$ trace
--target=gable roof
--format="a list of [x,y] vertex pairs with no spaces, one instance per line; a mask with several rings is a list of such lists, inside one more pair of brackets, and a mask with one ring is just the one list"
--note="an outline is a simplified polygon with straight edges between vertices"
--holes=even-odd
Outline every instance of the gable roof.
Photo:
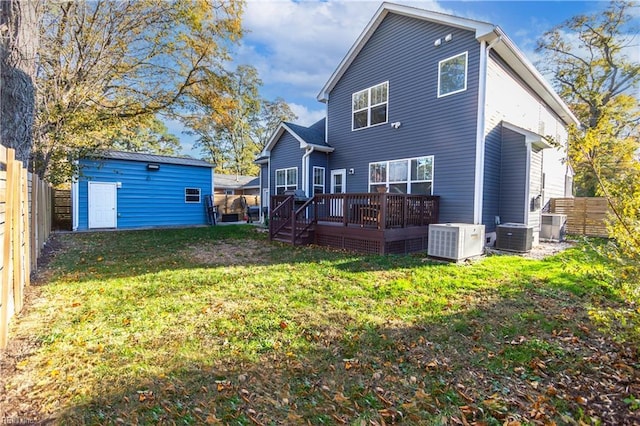
[[329,94],[366,44],[387,15],[393,13],[463,29],[474,31],[477,40],[493,44],[493,48],[507,63],[554,111],[567,124],[579,124],[578,120],[547,81],[508,37],[501,28],[493,24],[398,4],[383,2],[378,10],[317,96],[317,101],[328,102]]
[[323,152],[333,152],[334,148],[325,142],[325,129],[326,119],[323,118],[309,127],[306,127],[292,123],[286,122],[282,122],[272,136],[262,152],[256,160],[256,162],[260,162],[266,157],[268,157],[269,153],[284,133],[285,131],[291,134],[295,139],[299,141],[301,149],[312,148],[315,150]]
[[214,179],[216,188],[220,188],[237,189],[248,187],[259,187],[259,177],[240,175],[230,175],[224,174],[214,173]]
[[105,151],[96,155],[97,158],[112,159],[132,161],[155,163],[181,165],[203,167],[213,168],[214,165],[206,161],[198,159],[183,157],[166,156],[160,155],[140,153],[117,151]]

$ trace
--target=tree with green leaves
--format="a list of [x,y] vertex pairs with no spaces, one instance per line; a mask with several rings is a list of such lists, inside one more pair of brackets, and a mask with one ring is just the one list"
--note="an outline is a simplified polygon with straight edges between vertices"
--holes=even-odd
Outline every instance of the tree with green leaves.
[[216,171],[220,173],[243,175],[256,175],[259,169],[253,162],[257,154],[262,150],[280,122],[297,118],[288,105],[281,97],[272,102],[261,98],[259,92],[262,82],[255,67],[241,64],[234,72],[228,73],[226,84],[211,83],[199,86],[192,93],[193,103],[190,108],[190,113],[182,119],[189,129],[189,133],[197,137],[196,144],[207,158],[216,164]]
[[[155,113],[169,113],[182,106],[196,86],[215,79],[224,79],[223,66],[230,59],[229,47],[243,35],[240,20],[243,4],[242,0],[175,0],[171,1],[135,0],[116,1],[80,1],[45,2],[39,54],[36,131],[33,157],[36,171],[54,182],[69,180],[73,159],[105,149],[113,148],[115,140],[137,128],[138,137],[154,125]],[[146,150],[157,152],[162,150],[147,137]]]
[[609,225],[610,236],[616,238],[622,259],[637,267],[640,262],[640,109],[638,94],[640,83],[640,62],[638,58],[638,29],[631,13],[636,3],[624,1],[612,1],[603,12],[590,15],[579,15],[546,32],[538,43],[538,50],[544,53],[546,69],[552,73],[561,96],[565,99],[583,126],[571,128],[569,138],[569,161],[576,173],[577,195],[588,196],[605,196],[611,208],[612,216]]

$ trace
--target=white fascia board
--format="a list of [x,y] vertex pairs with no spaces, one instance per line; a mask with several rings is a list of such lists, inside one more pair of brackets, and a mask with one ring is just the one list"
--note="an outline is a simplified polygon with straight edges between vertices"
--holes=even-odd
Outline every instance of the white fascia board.
[[560,97],[549,83],[504,32],[497,26],[495,30],[492,34],[487,34],[481,38],[486,39],[498,37],[502,38],[496,45],[494,49],[507,63],[536,93],[564,122],[567,125],[573,124],[578,126],[580,123],[568,106]]
[[467,30],[474,31],[478,39],[493,31],[496,27],[492,24],[480,21],[463,18],[441,13],[408,6],[384,2],[379,8],[370,21],[331,76],[328,81],[317,96],[317,100],[321,102],[326,102],[331,91],[346,71],[388,13],[394,13],[405,16],[424,20]]
[[335,148],[327,146],[318,145],[314,144],[307,144],[303,147],[305,148],[307,147],[314,148],[314,151],[318,151],[328,153],[332,152],[336,149]]
[[502,124],[503,127],[520,134],[525,136],[525,142],[538,149],[552,148],[552,145],[548,144],[544,139],[544,136],[520,127],[506,121],[503,121]]
[[264,148],[263,153],[267,153],[270,152],[273,147],[285,130],[286,126],[285,127],[284,123],[280,123],[280,124],[267,143]]

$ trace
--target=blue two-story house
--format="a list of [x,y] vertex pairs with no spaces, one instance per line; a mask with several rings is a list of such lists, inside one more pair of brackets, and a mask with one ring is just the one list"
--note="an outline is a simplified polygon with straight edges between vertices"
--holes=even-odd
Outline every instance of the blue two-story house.
[[[550,198],[571,196],[572,171],[565,162],[568,125],[578,124],[577,119],[548,83],[500,28],[492,24],[402,5],[384,2],[316,97],[326,105],[326,118],[310,127],[282,123],[256,161],[261,167],[261,191],[263,203],[269,203],[270,197],[296,190],[307,197],[314,196],[332,211],[304,212],[306,218],[321,215],[349,226],[352,206],[320,194],[377,193],[437,196],[438,222],[484,224],[489,240],[495,235],[496,223],[513,222],[531,225],[538,234],[541,210]],[[405,207],[404,218],[412,211]]]

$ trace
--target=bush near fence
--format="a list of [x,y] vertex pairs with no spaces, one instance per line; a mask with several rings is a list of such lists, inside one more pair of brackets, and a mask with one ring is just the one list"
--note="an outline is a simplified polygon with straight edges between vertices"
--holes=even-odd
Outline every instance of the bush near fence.
[[15,150],[0,146],[0,273],[0,350],[5,349],[7,344],[9,323],[12,317],[21,311],[23,305],[25,288],[30,285],[30,273],[36,269],[38,257],[51,231],[51,210],[52,190],[50,185],[25,169],[21,161],[15,160]]
[[576,197],[574,198],[555,198],[550,200],[550,213],[567,214],[566,233],[574,235],[579,235],[595,237],[609,237],[606,227],[606,219],[610,212],[606,198],[602,197]]

